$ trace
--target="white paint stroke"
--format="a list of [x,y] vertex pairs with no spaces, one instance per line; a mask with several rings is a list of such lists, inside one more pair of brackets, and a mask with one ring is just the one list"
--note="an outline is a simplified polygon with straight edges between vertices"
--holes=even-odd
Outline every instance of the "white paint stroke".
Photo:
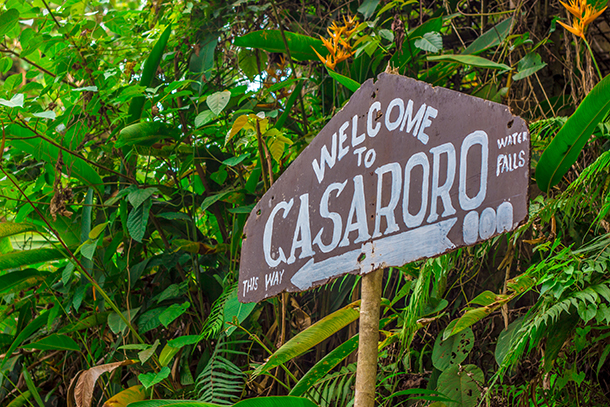
[[364,243],[362,247],[316,263],[311,259],[296,272],[291,279],[291,283],[301,290],[311,289],[313,282],[323,281],[347,273],[356,271],[360,274],[365,274],[382,267],[398,267],[421,258],[434,256],[456,247],[448,238],[447,235],[458,219],[452,218],[437,223],[424,226],[398,234],[373,241]]

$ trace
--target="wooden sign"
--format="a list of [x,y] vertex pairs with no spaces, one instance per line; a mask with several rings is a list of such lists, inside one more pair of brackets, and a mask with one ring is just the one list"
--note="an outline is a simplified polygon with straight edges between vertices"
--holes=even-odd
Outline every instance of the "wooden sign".
[[419,259],[433,257],[462,246],[471,245],[516,228],[527,216],[527,194],[529,179],[529,134],[525,121],[512,115],[506,106],[396,75],[381,74],[376,82],[371,79],[364,83],[345,106],[322,130],[262,198],[251,213],[244,230],[240,272],[239,300],[243,302],[259,301],[284,291],[300,291],[323,284],[332,278],[348,273],[365,274],[383,267],[400,266]]

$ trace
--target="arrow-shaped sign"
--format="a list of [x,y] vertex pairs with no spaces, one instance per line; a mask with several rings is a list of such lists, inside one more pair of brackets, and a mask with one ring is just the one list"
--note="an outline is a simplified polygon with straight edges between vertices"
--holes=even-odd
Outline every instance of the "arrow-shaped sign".
[[357,270],[359,274],[365,274],[382,267],[400,266],[418,259],[435,256],[456,247],[448,238],[447,235],[458,219],[452,218],[437,223],[424,226],[398,234],[363,244],[361,248],[315,263],[313,257],[291,277],[291,282],[301,290],[309,289],[315,283]]

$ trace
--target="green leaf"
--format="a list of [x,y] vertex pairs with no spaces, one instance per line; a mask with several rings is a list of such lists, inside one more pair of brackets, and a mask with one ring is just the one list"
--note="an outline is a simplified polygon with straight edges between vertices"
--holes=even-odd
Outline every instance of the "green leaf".
[[0,58],[0,74],[5,75],[13,65],[13,62],[11,58],[7,56]]
[[15,350],[28,338],[34,333],[41,329],[47,322],[48,313],[42,313],[26,326],[16,337],[4,355],[8,355],[3,358],[0,365],[0,369],[2,369],[7,361]]
[[496,294],[490,291],[484,291],[484,292],[480,294],[469,302],[469,304],[475,304],[483,306],[486,306],[492,304],[496,301]]
[[[270,396],[268,397],[256,397],[244,400],[232,405],[232,407],[319,407],[313,402],[304,398],[288,396]],[[148,400],[130,404],[129,407],[163,407],[167,406],[178,407],[222,407],[222,405],[198,401],[174,400]]]
[[190,302],[186,302],[182,304],[173,304],[163,311],[159,316],[159,320],[166,328],[176,319],[186,312],[190,306]]
[[170,375],[171,371],[169,367],[165,366],[164,365],[158,373],[152,372],[145,374],[140,374],[138,377],[143,386],[147,389],[154,385],[159,383]]
[[[163,54],[163,52],[171,34],[171,25],[168,25],[151,51],[144,65],[142,75],[140,81],[140,85],[146,88],[150,87],[157,70]],[[143,96],[133,97],[129,107],[127,124],[131,124],[140,120],[145,100]]]
[[135,385],[116,394],[110,398],[104,403],[103,407],[126,407],[132,403],[144,400],[147,396],[146,392],[147,393],[142,385]]
[[256,305],[256,303],[240,303],[238,300],[237,290],[233,290],[224,305],[224,322],[223,329],[226,329],[226,335],[229,336],[235,331],[236,327],[228,324],[230,322],[232,323],[235,318],[240,325],[250,314]]
[[158,193],[158,189],[154,187],[150,188],[136,189],[129,193],[127,197],[132,206],[136,208],[143,204],[146,200],[154,194]]
[[127,228],[130,235],[136,241],[141,243],[143,238],[146,231],[149,215],[150,209],[152,206],[152,201],[150,197],[145,200],[143,204],[137,207],[132,209],[129,214],[127,221]]
[[58,331],[59,334],[81,331],[81,330],[93,328],[106,323],[109,314],[111,314],[111,311],[107,311],[99,313],[94,312],[90,315],[81,317],[81,319],[71,324],[65,326]]
[[491,69],[497,69],[506,71],[511,70],[510,66],[503,64],[494,62],[485,58],[480,57],[472,55],[455,55],[445,54],[447,55],[429,56],[427,57],[428,61],[449,62],[453,62],[465,65],[482,68]]
[[499,44],[504,41],[510,32],[513,20],[512,17],[499,23],[495,26],[487,31],[470,44],[463,52],[463,54],[477,54],[483,51]]
[[455,365],[442,372],[438,379],[437,389],[447,397],[457,402],[460,407],[476,407],[477,401],[481,394],[479,387],[484,384],[484,375],[480,368],[474,365],[467,365],[463,366]]
[[160,343],[159,339],[156,339],[154,343],[138,353],[138,357],[142,366],[147,361],[155,354],[156,350]]
[[518,62],[518,73],[512,76],[514,81],[518,80],[523,79],[535,73],[546,66],[548,65],[542,62],[539,54],[534,52],[528,54],[524,57]]
[[360,6],[357,10],[359,13],[363,14],[365,20],[369,19],[374,13],[377,7],[380,2],[380,0],[365,0]]
[[160,122],[142,122],[136,123],[127,126],[121,130],[115,144],[117,148],[134,145],[145,146],[150,146],[163,139],[169,137],[169,131],[165,124]]
[[202,211],[206,210],[215,203],[220,200],[232,194],[233,194],[234,191],[226,191],[218,194],[213,195],[206,197],[201,206]]
[[257,376],[268,371],[273,368],[278,366],[305,352],[359,318],[359,308],[360,302],[356,301],[338,310],[322,319],[292,338],[267,359],[268,360],[254,371],[253,376]]
[[512,342],[515,337],[516,333],[520,330],[524,320],[524,318],[520,317],[508,325],[508,327],[501,332],[498,338],[494,355],[497,363],[501,366],[505,357],[508,353],[512,346]]
[[432,362],[435,368],[443,371],[452,366],[462,363],[466,358],[474,346],[474,334],[470,328],[466,328],[457,334],[450,337],[445,340],[442,339],[442,334],[437,335],[432,354]]
[[11,30],[16,26],[19,20],[19,14],[18,10],[12,8],[0,15],[0,36],[4,40],[4,35]]
[[[284,33],[292,59],[303,61],[311,60],[318,61],[319,59],[313,49],[322,55],[328,54],[328,50],[324,46],[321,40],[311,37],[286,31]],[[263,49],[264,50],[273,53],[286,53],[284,43],[281,34],[279,30],[262,30],[249,33],[235,39],[234,45],[244,47]]]
[[[123,332],[127,327],[127,325],[123,319],[116,312],[112,312],[112,313],[108,315],[108,325],[112,332],[119,335],[119,332]],[[141,307],[131,308],[133,309],[123,311],[122,313],[125,318],[130,321],[135,317]]]
[[[10,146],[34,156],[37,160],[46,162],[51,164],[55,164],[60,153],[60,149],[47,141],[37,137],[32,131],[18,125],[14,125],[7,126],[11,135],[15,137],[20,137],[19,141],[15,139],[10,140]],[[87,162],[80,158],[66,152],[62,152],[63,161],[65,165],[63,169],[69,169],[69,175],[78,179],[86,185],[91,186],[100,194],[104,192],[102,186],[103,182],[100,176]]]
[[359,334],[357,334],[334,349],[314,365],[294,386],[290,392],[290,395],[295,396],[300,396],[304,394],[333,369],[358,348]]
[[231,97],[231,91],[225,90],[214,93],[210,95],[206,98],[206,103],[210,109],[212,113],[214,113],[217,117],[227,105]]
[[10,100],[2,99],[0,97],[0,105],[1,105],[12,108],[17,107],[23,107],[24,101],[24,95],[20,93],[21,94],[15,94]]
[[342,75],[327,68],[327,70],[331,77],[336,80],[343,85],[348,89],[353,92],[354,92],[359,89],[361,85],[357,82],[348,77]]
[[168,406],[177,407],[227,407],[224,405],[215,404],[197,401],[173,400],[147,400],[133,403],[128,406],[131,407],[164,407]]
[[180,347],[174,347],[168,344],[166,344],[162,350],[159,358],[159,362],[161,366],[168,366],[174,356],[180,351]]
[[92,240],[96,240],[102,233],[105,229],[107,225],[108,222],[104,222],[92,228],[88,235],[88,238]]
[[450,336],[454,335],[463,330],[469,327],[480,320],[488,316],[493,310],[493,308],[483,307],[473,309],[469,310],[462,315],[452,327],[448,326],[445,330],[443,334],[443,340],[447,340]]
[[[46,278],[50,273],[29,268],[31,269],[28,269],[16,271],[2,275],[0,275],[0,293],[8,292],[17,287],[24,290],[23,284],[27,285],[26,289],[37,284]],[[9,269],[15,267],[2,267],[2,263],[0,260],[0,269]],[[0,258],[1,259],[7,255],[2,255]]]
[[418,39],[414,41],[414,45],[418,48],[426,51],[435,53],[439,51],[443,48],[442,35],[438,32],[428,32],[423,35],[423,37]]
[[169,345],[175,348],[181,348],[188,345],[191,345],[199,343],[203,338],[201,335],[185,335],[168,341],[168,345]]
[[69,336],[57,334],[53,334],[42,339],[36,342],[21,346],[21,348],[29,349],[48,350],[76,351],[79,351],[80,349],[77,343],[71,338]]
[[592,89],[579,106],[553,139],[542,155],[536,168],[536,181],[540,189],[545,192],[558,183],[576,161],[581,151],[596,127],[610,111],[610,75],[608,75]]
[[205,110],[197,115],[194,120],[195,127],[198,128],[209,123],[214,120],[217,116],[215,113],[210,110]]
[[38,404],[39,407],[45,407],[45,406],[39,393],[27,369],[23,369],[23,376],[25,380],[27,388],[31,393]]
[[318,407],[315,403],[307,399],[298,397],[286,396],[271,396],[267,397],[257,397],[243,400],[233,405],[233,407]]
[[0,222],[0,223],[0,238],[12,236],[23,233],[30,232],[34,232],[38,229],[32,224],[28,223]]

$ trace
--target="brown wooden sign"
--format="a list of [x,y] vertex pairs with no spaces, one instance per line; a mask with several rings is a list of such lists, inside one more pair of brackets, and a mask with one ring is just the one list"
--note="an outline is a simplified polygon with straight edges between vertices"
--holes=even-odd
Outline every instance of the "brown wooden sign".
[[516,228],[527,216],[527,193],[529,177],[529,134],[525,121],[512,115],[506,106],[396,75],[381,74],[376,82],[367,80],[340,112],[333,118],[268,191],[252,211],[245,227],[240,270],[239,300],[243,302],[259,301],[284,291],[301,291],[323,284],[332,278],[348,273],[365,274],[382,267],[399,266],[419,259],[433,257],[462,246],[471,245]]

